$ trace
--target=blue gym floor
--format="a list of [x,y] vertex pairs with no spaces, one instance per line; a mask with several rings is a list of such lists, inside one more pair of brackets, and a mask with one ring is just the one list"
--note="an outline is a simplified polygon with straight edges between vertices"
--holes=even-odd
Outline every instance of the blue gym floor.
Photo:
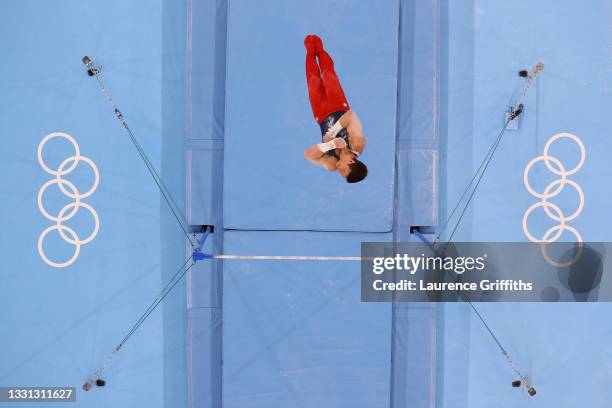
[[[77,403],[54,403],[58,407],[438,407],[442,408],[517,407],[607,407],[612,396],[612,327],[608,303],[481,303],[477,307],[516,361],[530,374],[539,391],[535,399],[510,386],[516,375],[466,303],[360,303],[360,266],[351,263],[278,261],[208,261],[198,263],[149,317],[105,370],[106,386],[85,393],[80,386],[97,369],[189,254],[185,239],[136,150],[94,80],[86,74],[80,58],[89,54],[102,65],[104,83],[191,225],[216,225],[204,250],[218,254],[359,256],[361,241],[411,241],[410,226],[436,226],[446,219],[502,126],[509,101],[524,84],[516,73],[542,60],[546,68],[528,92],[518,129],[507,131],[453,240],[481,242],[527,242],[521,222],[525,210],[537,200],[524,188],[523,173],[528,162],[542,153],[547,140],[561,131],[576,135],[586,146],[586,161],[572,178],[584,191],[585,209],[571,223],[585,241],[610,242],[612,229],[610,181],[612,82],[612,6],[607,0],[577,1],[320,0],[293,2],[278,0],[115,0],[102,2],[11,0],[2,3],[0,89],[2,96],[0,165],[3,183],[0,288],[0,386],[77,386]],[[82,246],[76,262],[67,268],[52,268],[39,257],[36,241],[51,222],[40,214],[36,194],[50,176],[39,166],[36,149],[44,136],[53,132],[69,132],[100,171],[100,186],[87,200],[100,217],[100,230],[93,241]],[[363,183],[351,184],[304,161],[303,149],[321,138],[308,103],[304,66],[304,35],[318,33],[332,56],[352,109],[360,115],[368,145],[362,158],[370,170]],[[577,164],[580,152],[570,140],[561,140],[550,149],[568,170]],[[45,148],[45,161],[56,168],[72,152],[70,144],[60,140]],[[44,248],[54,259],[69,259],[74,248],[51,232]],[[43,198],[48,212],[58,214],[68,198],[51,187]],[[529,218],[530,231],[541,236],[553,223],[541,210]],[[81,192],[91,186],[92,172],[84,165],[70,177]],[[568,214],[576,207],[577,197],[570,188],[554,200]],[[94,226],[85,210],[69,222],[83,236]],[[541,165],[529,177],[540,190],[555,177]]]

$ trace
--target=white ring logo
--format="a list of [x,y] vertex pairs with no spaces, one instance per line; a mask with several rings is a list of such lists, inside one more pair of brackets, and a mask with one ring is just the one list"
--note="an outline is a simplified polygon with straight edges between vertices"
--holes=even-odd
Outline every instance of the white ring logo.
[[[37,155],[39,163],[44,171],[56,177],[45,182],[39,190],[37,200],[39,209],[44,217],[55,223],[44,230],[40,235],[38,241],[38,251],[44,262],[51,266],[59,268],[69,266],[75,262],[79,255],[81,246],[92,241],[98,233],[99,227],[99,216],[92,206],[81,200],[88,197],[95,192],[99,184],[99,172],[97,167],[91,159],[81,155],[79,145],[71,135],[61,132],[56,132],[47,135],[43,138],[38,147]],[[46,143],[57,136],[69,141],[75,150],[75,154],[65,159],[56,170],[49,168],[42,158],[42,150]],[[43,251],[43,242],[48,233],[56,229],[62,239],[66,242],[75,246],[74,254],[67,262],[52,262]],[[61,192],[68,197],[75,200],[62,208],[57,216],[50,215],[42,204],[42,198],[46,189],[53,184],[57,184]],[[74,170],[82,160],[92,168],[94,175],[94,184],[86,193],[81,194],[73,183],[63,178]],[[94,218],[94,231],[82,241],[74,230],[62,223],[73,218],[81,207],[86,209]]]
[[[576,229],[567,223],[575,219],[581,212],[584,206],[584,193],[579,185],[568,177],[579,171],[582,167],[586,158],[586,151],[583,142],[575,135],[568,133],[558,133],[551,137],[545,145],[543,155],[535,157],[526,166],[524,172],[524,184],[529,193],[541,200],[530,206],[523,215],[522,222],[523,231],[529,240],[540,245],[543,255],[549,263],[561,267],[570,265],[580,258],[583,248],[581,235]],[[546,244],[554,242],[559,238],[565,230],[569,231],[574,234],[579,245],[579,250],[573,258],[566,262],[561,263],[551,260],[546,251]],[[550,146],[556,141],[563,138],[570,139],[578,145],[580,152],[580,159],[577,165],[570,170],[566,170],[561,161],[549,154]],[[548,184],[543,193],[536,192],[529,183],[529,172],[535,163],[543,161],[549,171],[560,177]],[[528,229],[528,218],[533,211],[542,206],[547,216],[558,223],[546,231],[541,239],[534,237]],[[559,194],[567,184],[579,194],[579,206],[571,215],[566,216],[558,206],[548,201]]]

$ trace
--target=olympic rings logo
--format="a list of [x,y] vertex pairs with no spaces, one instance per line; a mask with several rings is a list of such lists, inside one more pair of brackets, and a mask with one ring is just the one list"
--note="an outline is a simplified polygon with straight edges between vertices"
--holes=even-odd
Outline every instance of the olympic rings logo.
[[[99,228],[99,216],[92,206],[82,201],[93,194],[99,185],[99,172],[95,163],[89,158],[81,155],[79,145],[71,135],[61,132],[55,132],[45,136],[39,144],[37,153],[38,161],[44,171],[56,177],[45,182],[39,190],[37,200],[39,209],[44,217],[55,223],[44,230],[40,235],[38,241],[38,251],[43,261],[51,266],[59,268],[70,266],[75,262],[80,253],[80,247],[92,241],[97,235]],[[72,144],[75,154],[66,158],[59,166],[57,170],[50,169],[42,158],[43,146],[53,138],[64,138]],[[72,257],[64,262],[54,262],[47,257],[43,249],[43,241],[48,234],[56,229],[62,239],[75,247]],[[42,197],[47,188],[56,183],[61,192],[74,201],[64,206],[57,216],[50,215],[42,203]],[[72,172],[82,160],[92,168],[94,175],[94,181],[92,187],[86,192],[81,194],[73,183],[63,177]],[[81,240],[73,229],[63,224],[75,216],[80,208],[84,208],[91,214],[94,220],[94,229],[86,239]]]
[[[525,168],[523,181],[526,188],[529,193],[540,200],[529,207],[523,215],[522,222],[523,232],[530,241],[540,244],[543,255],[549,263],[557,267],[569,266],[579,259],[582,253],[582,237],[576,229],[567,223],[578,217],[584,208],[584,194],[582,188],[574,181],[567,177],[579,172],[586,160],[586,150],[582,141],[575,135],[568,133],[558,133],[551,137],[545,145],[543,154],[532,159]],[[560,238],[562,234],[566,230],[572,233],[579,244],[579,250],[573,258],[566,262],[558,262],[551,260],[546,250],[546,244],[554,242]],[[580,160],[574,168],[567,170],[560,160],[549,154],[550,147],[556,141],[563,138],[570,139],[576,143],[580,151]],[[560,178],[549,183],[542,193],[535,191],[529,183],[529,173],[533,166],[542,160],[548,170]],[[548,229],[540,239],[533,236],[528,227],[528,218],[534,210],[541,207],[545,210],[546,215],[558,224]],[[570,215],[566,216],[558,206],[548,201],[562,192],[567,184],[577,192],[579,199],[578,208]]]

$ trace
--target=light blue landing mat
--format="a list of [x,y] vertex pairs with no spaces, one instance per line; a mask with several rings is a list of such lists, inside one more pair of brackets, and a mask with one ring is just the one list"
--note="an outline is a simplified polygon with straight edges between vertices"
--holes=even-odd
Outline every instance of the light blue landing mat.
[[[284,261],[225,261],[224,269],[223,328],[223,399],[225,408],[247,407],[251,408],[330,407],[388,407],[390,387],[391,303],[360,303],[360,262]],[[226,254],[359,256],[361,241],[390,241],[390,234],[363,234],[300,232],[228,232],[225,236],[224,249]]]
[[[224,227],[231,229],[296,230],[329,230],[383,232],[391,230],[395,139],[397,76],[398,1],[361,1],[349,3],[338,1],[287,2],[279,0],[260,2],[237,0],[229,3],[224,184]],[[319,34],[335,62],[335,67],[352,109],[360,116],[368,146],[360,159],[369,167],[368,179],[356,184],[348,184],[338,173],[332,174],[304,160],[303,151],[307,146],[321,141],[321,134],[312,114],[306,86],[304,36],[312,32]]]

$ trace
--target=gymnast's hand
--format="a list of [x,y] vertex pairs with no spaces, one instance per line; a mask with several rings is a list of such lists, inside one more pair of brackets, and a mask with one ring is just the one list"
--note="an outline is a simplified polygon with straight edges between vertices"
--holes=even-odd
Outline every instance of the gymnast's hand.
[[336,138],[337,132],[335,132],[331,129],[325,133],[325,134],[323,138],[323,142],[327,142],[331,140],[335,140],[333,139]]
[[347,147],[347,142],[342,138],[334,138],[333,141],[335,148],[340,149]]

